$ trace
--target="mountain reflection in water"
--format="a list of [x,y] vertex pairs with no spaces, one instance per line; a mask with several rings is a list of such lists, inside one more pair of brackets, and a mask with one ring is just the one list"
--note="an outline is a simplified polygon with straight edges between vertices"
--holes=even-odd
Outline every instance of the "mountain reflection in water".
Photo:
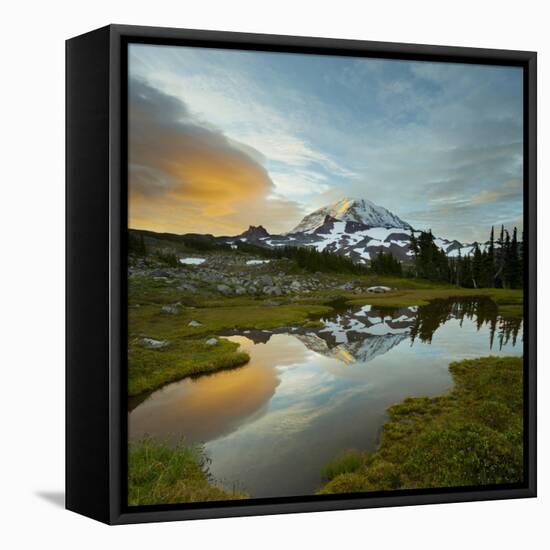
[[244,331],[244,335],[255,343],[267,343],[273,334],[282,333],[291,333],[308,348],[318,353],[338,359],[346,363],[359,362],[367,362],[387,352],[407,339],[412,346],[416,342],[431,343],[437,329],[451,320],[458,320],[461,326],[465,320],[473,322],[477,329],[488,328],[488,351],[500,350],[510,342],[515,346],[522,328],[522,318],[505,318],[498,315],[498,306],[488,298],[467,298],[459,300],[435,300],[422,307],[415,306],[396,308],[381,308],[369,305],[356,308],[350,308],[343,312],[321,319],[324,326],[318,329],[290,328],[286,327],[271,331]]
[[212,476],[227,486],[243,489],[253,497],[267,497],[312,494],[319,488],[321,467],[347,448],[375,449],[389,407],[409,396],[433,396],[448,391],[452,384],[448,366],[450,362],[485,355],[522,355],[522,319],[507,319],[498,315],[497,306],[488,299],[437,300],[426,306],[384,309],[368,306],[349,308],[323,319],[320,328],[284,327],[271,331],[249,330],[224,335],[250,354],[250,362],[239,368],[172,383],[154,392],[129,413],[129,435],[133,439],[147,435],[176,442],[183,437],[186,443],[203,443],[209,458]]

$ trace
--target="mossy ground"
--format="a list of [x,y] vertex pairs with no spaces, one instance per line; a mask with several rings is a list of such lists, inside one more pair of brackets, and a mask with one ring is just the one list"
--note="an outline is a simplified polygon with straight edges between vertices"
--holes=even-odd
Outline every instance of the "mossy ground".
[[488,297],[497,303],[500,312],[501,308],[513,306],[521,309],[523,301],[523,291],[519,290],[486,288],[478,289],[469,289],[450,286],[442,286],[432,285],[432,287],[406,288],[399,286],[397,290],[393,290],[384,294],[364,295],[349,297],[348,303],[361,305],[366,303],[377,306],[384,307],[402,307],[427,305],[431,301],[438,299],[473,297]]
[[524,313],[524,309],[523,305],[500,305],[498,311],[503,317],[510,318],[519,318],[523,317]]
[[325,467],[322,473],[327,482],[321,490],[321,494],[425,488],[470,486],[521,482],[523,477],[523,360],[519,357],[490,357],[451,363],[450,368],[455,384],[454,389],[447,395],[434,398],[420,397],[407,399],[389,409],[390,420],[385,423],[379,448],[374,453],[360,453],[351,450]]
[[[167,383],[189,376],[208,373],[220,370],[238,367],[247,363],[249,359],[248,353],[238,351],[238,345],[221,338],[215,346],[206,346],[206,338],[175,338],[169,342],[166,347],[159,349],[149,349],[145,347],[141,338],[134,342],[130,341],[128,356],[128,396],[135,396],[145,392],[153,390]],[[163,334],[152,331],[152,334]]]
[[174,448],[164,443],[158,443],[148,438],[129,446],[128,467],[128,506],[159,504],[169,504],[231,500],[247,498],[247,494],[234,490],[228,490],[216,484],[209,475],[204,454],[199,447],[190,447],[180,444]]

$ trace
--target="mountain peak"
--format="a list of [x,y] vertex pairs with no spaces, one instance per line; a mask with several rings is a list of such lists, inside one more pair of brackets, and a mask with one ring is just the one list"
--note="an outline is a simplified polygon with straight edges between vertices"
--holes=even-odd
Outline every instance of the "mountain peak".
[[301,222],[290,233],[311,232],[323,225],[326,215],[340,221],[359,223],[369,227],[397,228],[407,230],[412,230],[412,227],[397,216],[383,207],[377,205],[366,199],[348,197],[344,197],[335,203],[328,205],[317,210],[303,218]]
[[241,237],[256,238],[256,239],[269,236],[269,234],[265,228],[261,225],[257,226],[250,225],[249,228],[240,235]]

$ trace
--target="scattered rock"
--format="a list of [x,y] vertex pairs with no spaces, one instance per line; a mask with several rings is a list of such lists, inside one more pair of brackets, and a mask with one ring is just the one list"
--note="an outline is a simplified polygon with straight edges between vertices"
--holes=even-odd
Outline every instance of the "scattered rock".
[[188,324],[188,326],[195,327],[203,326],[201,325],[203,324],[195,320],[191,320]]
[[261,275],[257,280],[258,283],[264,285],[265,287],[269,287],[273,286],[274,282],[272,277],[268,275]]
[[279,286],[265,286],[263,289],[263,293],[267,295],[279,296],[283,294]]
[[150,338],[143,338],[142,341],[145,347],[152,349],[160,349],[165,347],[168,345],[168,341],[158,340]]
[[218,343],[218,339],[214,338],[208,338],[210,339],[206,340],[205,345],[210,346],[217,345]]
[[373,286],[368,288],[367,287],[367,292],[376,293],[384,293],[388,292],[392,290],[390,287],[384,286]]
[[295,280],[290,284],[290,289],[293,291],[298,292],[301,290],[302,286],[299,281]]
[[223,284],[219,284],[216,288],[218,292],[222,293],[223,294],[231,294],[232,290],[228,285]]
[[178,290],[183,291],[187,291],[196,292],[197,288],[193,285],[188,283],[184,283],[177,287]]
[[167,271],[159,269],[156,269],[151,272],[151,276],[154,277],[169,277],[172,275]]
[[175,314],[179,313],[179,311],[178,307],[166,305],[164,306],[162,306],[161,311],[165,313]]

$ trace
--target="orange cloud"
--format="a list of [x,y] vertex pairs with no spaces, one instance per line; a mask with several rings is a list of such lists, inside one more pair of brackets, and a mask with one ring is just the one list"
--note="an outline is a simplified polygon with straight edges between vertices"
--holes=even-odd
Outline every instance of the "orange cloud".
[[129,223],[131,227],[180,233],[189,232],[224,234],[242,232],[248,225],[271,222],[274,226],[271,231],[285,231],[301,213],[296,203],[266,198],[275,189],[268,173],[258,160],[262,155],[231,140],[218,131],[194,119],[182,101],[162,93],[139,80],[131,80],[129,103]]

